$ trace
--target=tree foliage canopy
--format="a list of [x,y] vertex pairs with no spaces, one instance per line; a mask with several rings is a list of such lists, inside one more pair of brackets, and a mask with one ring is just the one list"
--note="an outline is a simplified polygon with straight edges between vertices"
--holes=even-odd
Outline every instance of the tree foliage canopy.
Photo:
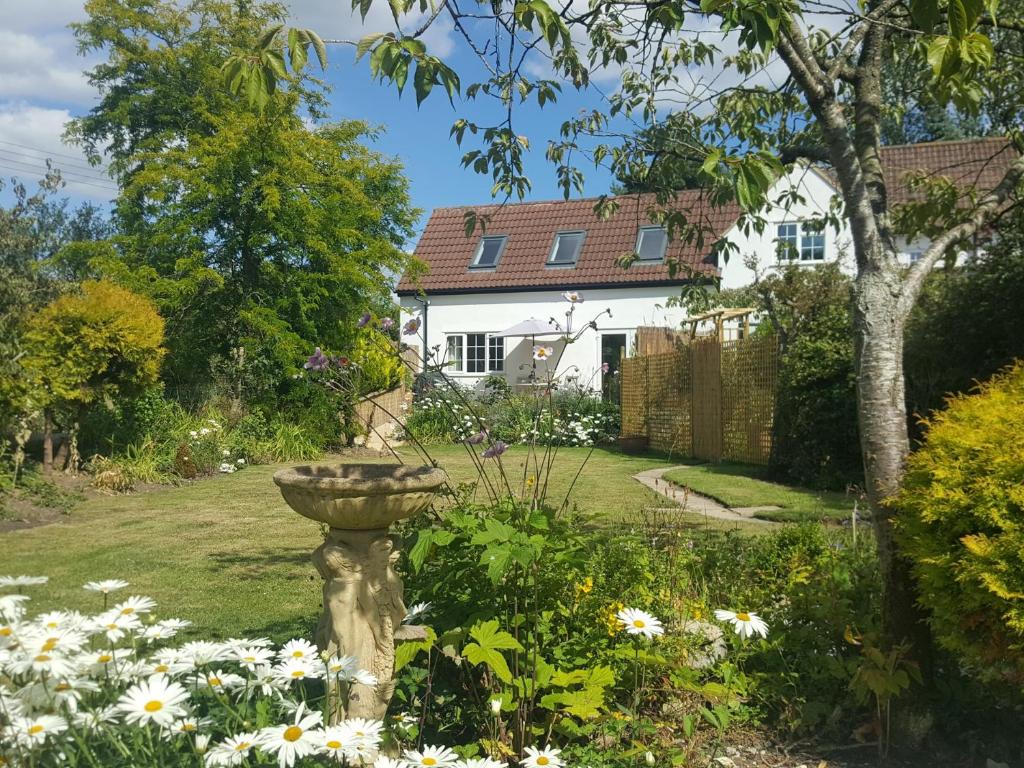
[[103,402],[110,404],[118,397],[138,391],[157,380],[163,355],[164,322],[150,300],[108,281],[84,281],[80,292],[61,296],[38,313],[25,337],[27,352],[23,366],[34,386],[34,390],[43,400],[39,406],[65,408]]

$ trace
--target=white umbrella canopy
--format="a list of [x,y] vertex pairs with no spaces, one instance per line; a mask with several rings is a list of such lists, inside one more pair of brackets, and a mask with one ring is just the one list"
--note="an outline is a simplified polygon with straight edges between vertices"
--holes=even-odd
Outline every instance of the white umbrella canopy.
[[492,335],[498,337],[529,337],[560,336],[564,333],[557,322],[552,319],[541,320],[532,317]]

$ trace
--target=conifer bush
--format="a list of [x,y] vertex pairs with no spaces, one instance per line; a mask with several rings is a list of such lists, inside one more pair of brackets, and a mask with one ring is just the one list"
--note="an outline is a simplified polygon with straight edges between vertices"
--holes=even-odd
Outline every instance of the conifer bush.
[[899,535],[905,554],[911,558],[920,589],[921,603],[930,611],[933,631],[938,642],[965,662],[980,678],[1024,681],[1024,439],[1024,360],[1015,366],[980,386],[975,394],[958,396],[926,423],[927,435],[923,447],[910,457],[904,489],[895,501],[900,511]]

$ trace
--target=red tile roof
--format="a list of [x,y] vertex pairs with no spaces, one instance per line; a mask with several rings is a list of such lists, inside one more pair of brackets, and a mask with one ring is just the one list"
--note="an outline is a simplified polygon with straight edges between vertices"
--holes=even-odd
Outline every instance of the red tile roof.
[[[434,209],[414,253],[429,269],[414,282],[404,275],[397,288],[399,294],[494,291],[683,283],[689,277],[683,270],[671,279],[667,265],[635,265],[625,270],[616,261],[635,249],[638,227],[651,223],[646,211],[657,206],[652,195],[618,197],[619,210],[609,218],[601,221],[592,210],[597,198]],[[889,186],[889,204],[905,203],[915,196],[905,183],[908,172],[921,171],[950,178],[959,185],[988,190],[995,186],[1017,154],[1003,137],[882,147],[882,159]],[[699,189],[678,192],[674,207],[689,211],[690,222],[705,232],[705,243],[702,248],[676,240],[668,246],[667,258],[708,276],[716,273],[713,257],[709,257],[711,245],[734,224],[741,210],[734,204],[714,208]],[[469,211],[490,217],[485,234],[508,236],[496,269],[469,269],[480,238],[479,229],[467,239],[464,229],[464,214]],[[553,268],[545,266],[557,231],[586,230],[586,237],[575,268]]]
[[908,177],[918,172],[924,172],[930,176],[947,178],[963,189],[972,187],[979,191],[989,191],[999,183],[1009,166],[1019,155],[1012,145],[1003,137],[980,138],[883,147],[881,156],[888,189],[888,200],[891,206],[905,203],[919,197],[908,185]]
[[[468,292],[492,290],[523,290],[531,288],[572,288],[603,285],[623,286],[656,283],[684,283],[689,277],[680,270],[672,280],[666,264],[646,265],[635,264],[627,270],[617,264],[618,258],[635,250],[638,227],[651,224],[647,211],[655,205],[653,195],[619,197],[619,210],[607,219],[599,219],[593,211],[597,198],[469,207],[435,208],[414,252],[430,269],[415,284],[404,275],[398,286],[398,293],[431,292]],[[712,244],[726,233],[740,214],[739,206],[712,207],[699,190],[678,192],[676,204],[690,211],[690,223],[706,232],[704,248],[677,240],[668,245],[667,257],[709,276],[717,273],[714,263],[705,260]],[[508,238],[496,269],[469,269],[480,238],[479,228],[469,239],[464,234],[464,214],[471,210],[491,217],[486,227],[486,235],[504,235]],[[545,266],[558,231],[587,230],[575,268]]]

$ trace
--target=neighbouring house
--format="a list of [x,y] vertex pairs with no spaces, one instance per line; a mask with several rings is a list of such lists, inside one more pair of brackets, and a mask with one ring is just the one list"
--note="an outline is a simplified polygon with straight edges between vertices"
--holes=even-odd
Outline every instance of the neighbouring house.
[[[820,225],[833,208],[838,189],[830,174],[812,166],[799,166],[778,181],[768,198],[787,202],[764,211],[767,225],[760,233],[738,225],[741,212],[736,205],[712,206],[701,190],[680,190],[674,202],[704,234],[701,244],[669,239],[665,229],[649,220],[655,200],[649,195],[621,196],[615,214],[600,219],[593,209],[598,198],[434,209],[414,253],[425,268],[422,274],[405,274],[396,287],[404,315],[421,318],[422,353],[444,361],[448,374],[465,385],[474,386],[490,375],[501,376],[514,386],[529,387],[535,369],[532,351],[535,344],[553,346],[561,374],[595,390],[607,391],[621,357],[631,349],[638,326],[679,327],[687,315],[685,308],[668,305],[685,284],[702,278],[728,289],[748,285],[756,275],[786,261],[808,267],[835,261],[851,275],[854,269],[850,233],[844,219],[838,228]],[[892,204],[910,201],[916,193],[907,185],[908,174],[920,172],[948,178],[961,188],[992,189],[1017,154],[1004,139],[995,138],[885,147],[881,152]],[[560,294],[577,290],[583,297],[571,316],[574,332],[604,310],[596,325],[566,346],[551,323],[565,327],[568,304]],[[927,248],[927,239],[900,242],[904,262],[910,264]],[[465,236],[465,215],[471,211],[486,219],[486,228]],[[516,325],[531,321],[542,330],[551,325],[551,333],[503,335]],[[728,259],[712,251],[712,244],[722,237],[732,245]],[[619,264],[621,257],[635,253],[637,258],[627,270]],[[681,266],[670,274],[669,261]]]

